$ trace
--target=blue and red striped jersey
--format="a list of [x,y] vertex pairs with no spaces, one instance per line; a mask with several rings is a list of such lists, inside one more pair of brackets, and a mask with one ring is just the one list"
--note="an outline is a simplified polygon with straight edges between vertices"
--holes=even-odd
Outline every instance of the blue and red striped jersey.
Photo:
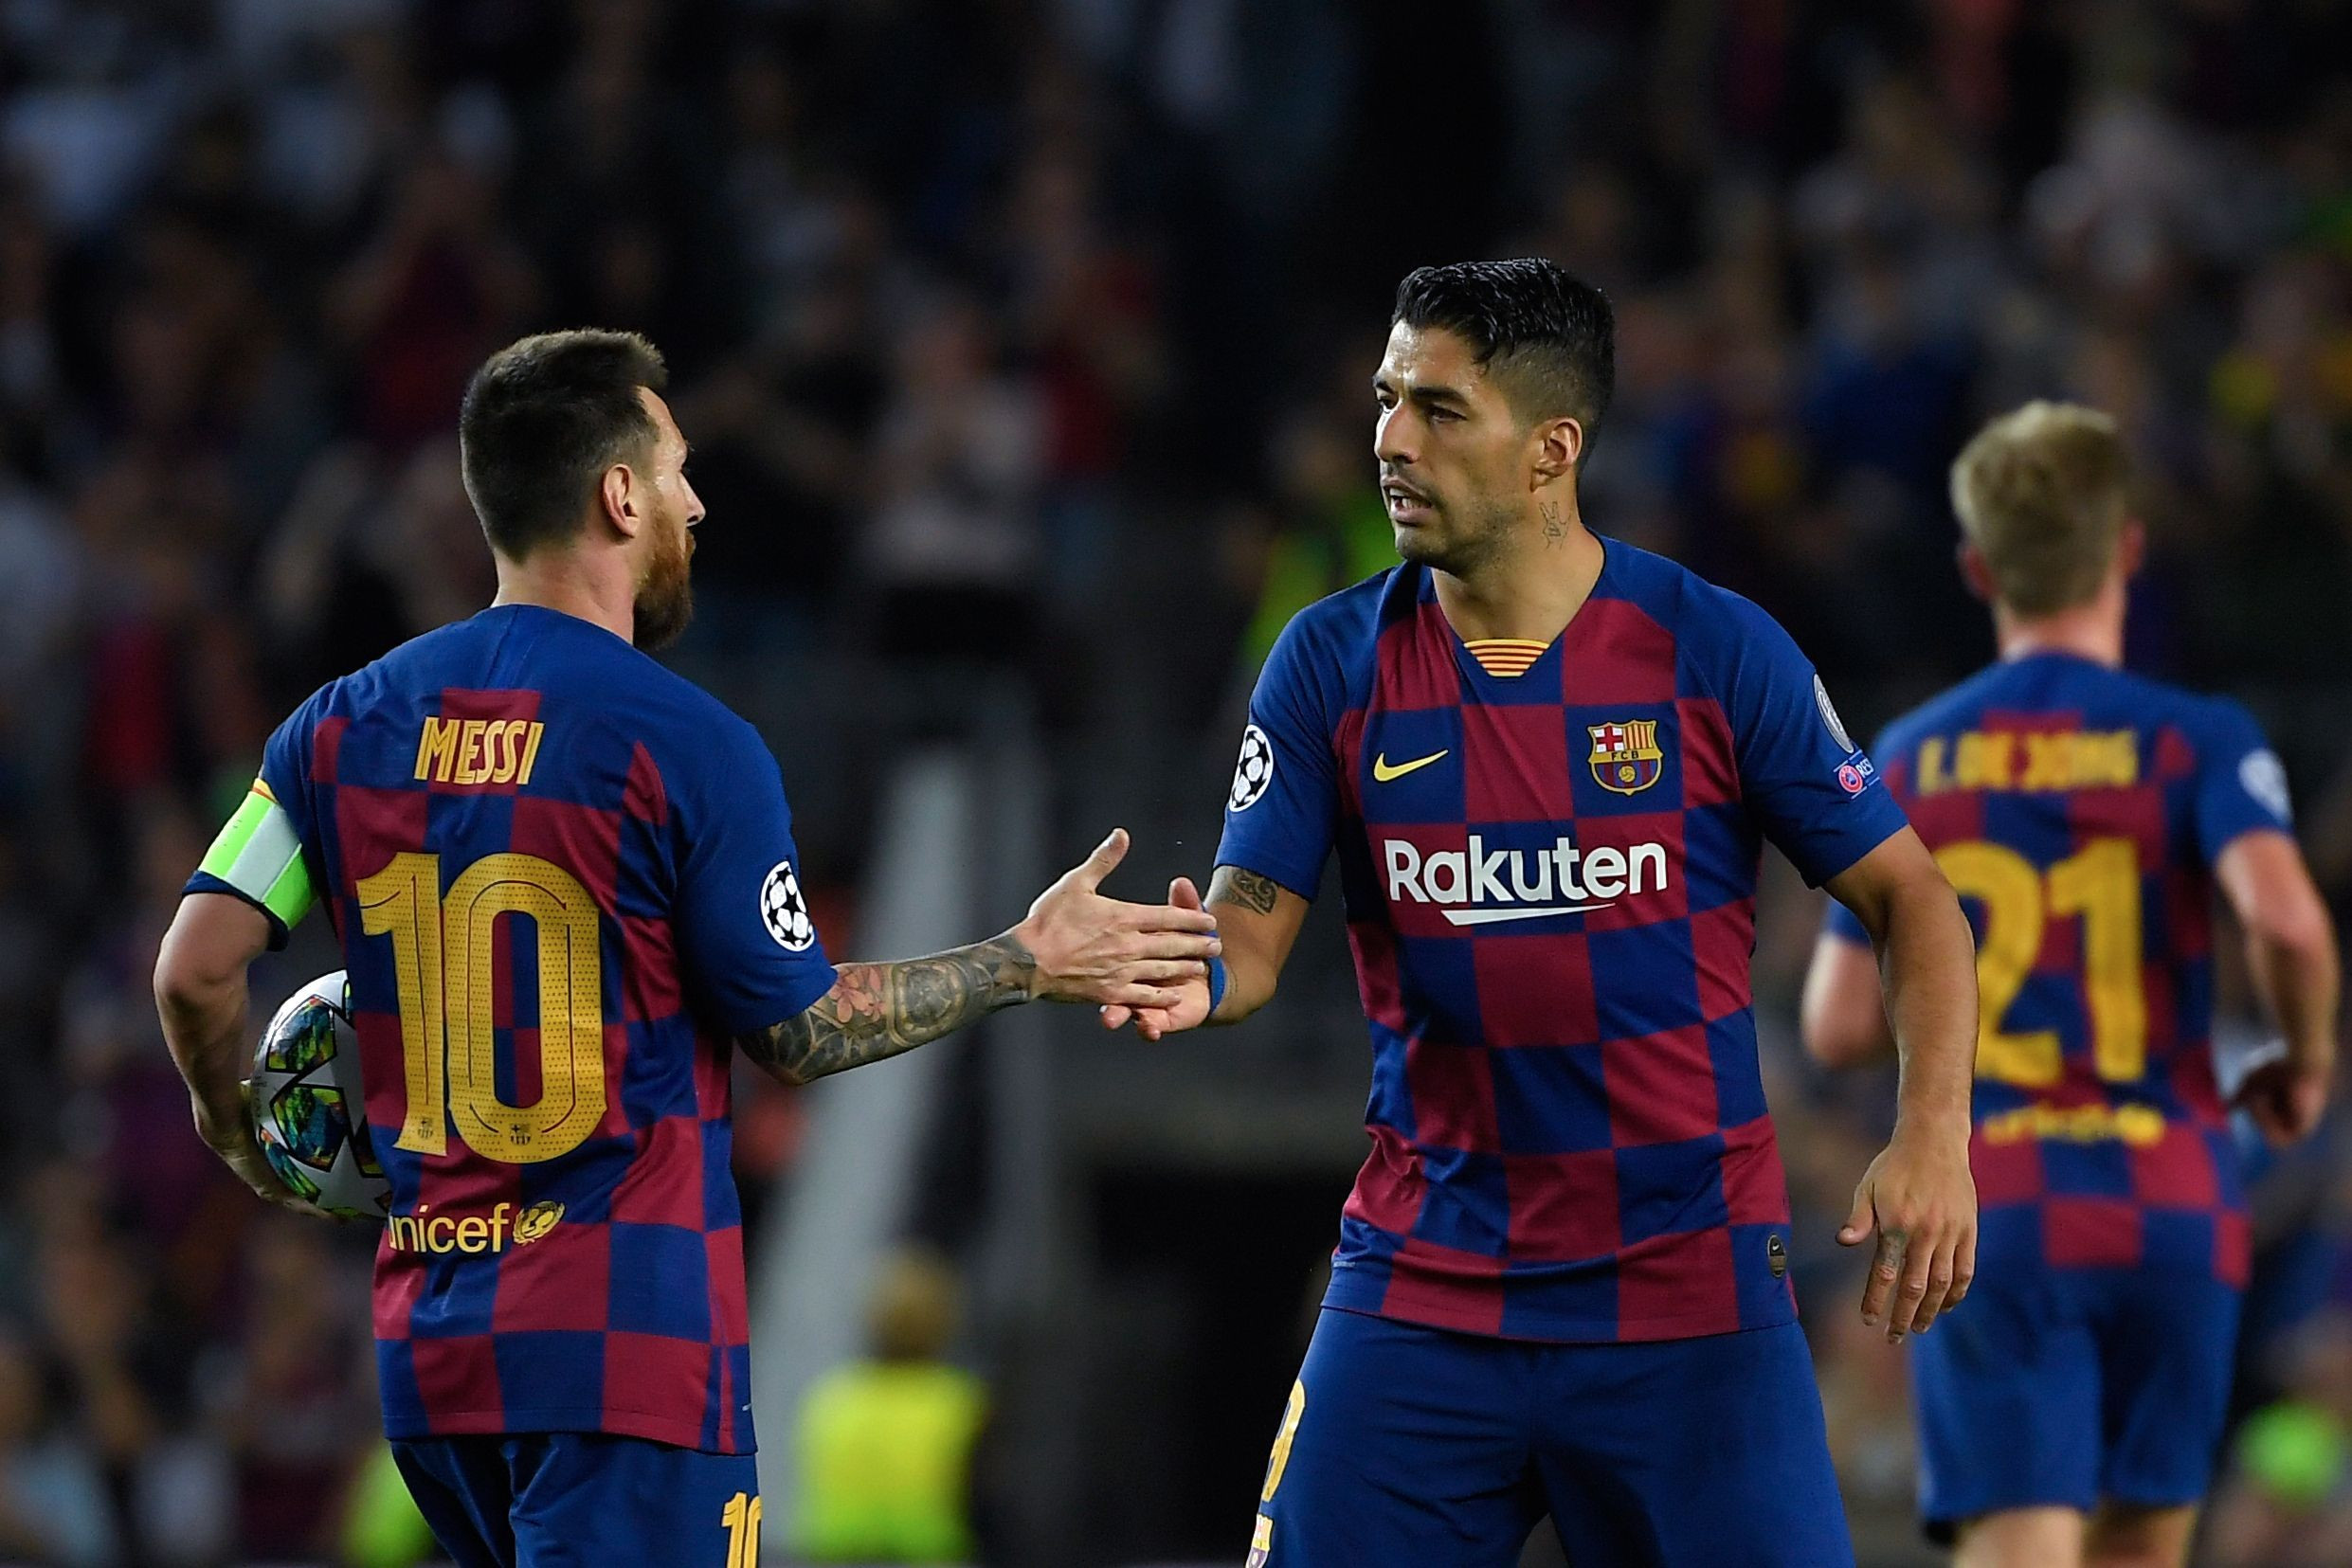
[[[2289,828],[2286,776],[2251,716],[2235,703],[2199,696],[2064,653],[2040,653],[1995,665],[1896,721],[1876,743],[1889,784],[1963,898],[1978,938],[1981,1014],[1972,1158],[1981,1204],[1981,1267],[2162,1267],[2244,1283],[2250,1242],[2236,1162],[2216,1086],[2211,1045],[2213,862],[2242,833]],[[1850,942],[1867,940],[1850,915],[1833,909],[1828,930]]]
[[376,1256],[374,1316],[386,1428],[394,1438],[575,1430],[630,1435],[722,1453],[752,1450],[740,1209],[731,1169],[730,1072],[733,1037],[802,1013],[834,980],[802,897],[779,767],[755,730],[715,699],[594,623],[537,606],[509,604],[419,638],[312,695],[272,737],[262,778],[293,820],[345,956],[373,1145],[393,1185],[392,1217]]
[[1783,1324],[1796,1313],[1786,1271],[1787,1191],[1761,1080],[1750,996],[1754,891],[1767,837],[1815,883],[1836,875],[1903,826],[1903,815],[1844,733],[1808,661],[1764,612],[1662,558],[1611,541],[1593,594],[1552,642],[1469,648],[1446,621],[1427,570],[1408,564],[1316,604],[1293,621],[1270,656],[1254,696],[1219,858],[1311,898],[1333,846],[1374,1061],[1366,1125],[1373,1145],[1344,1211],[1327,1305],[1463,1331],[1547,1341],[1665,1340]]

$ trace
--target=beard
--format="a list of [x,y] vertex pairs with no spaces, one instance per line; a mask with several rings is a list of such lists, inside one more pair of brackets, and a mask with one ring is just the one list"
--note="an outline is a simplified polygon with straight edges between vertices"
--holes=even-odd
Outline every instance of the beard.
[[1474,496],[1458,509],[1431,497],[1432,521],[1416,528],[1397,530],[1396,549],[1404,561],[1459,578],[1470,577],[1505,551],[1514,524],[1511,510]]
[[658,651],[675,642],[691,622],[693,611],[690,559],[695,546],[687,530],[682,525],[659,531],[649,558],[645,580],[639,589],[634,604],[634,645],[646,652]]

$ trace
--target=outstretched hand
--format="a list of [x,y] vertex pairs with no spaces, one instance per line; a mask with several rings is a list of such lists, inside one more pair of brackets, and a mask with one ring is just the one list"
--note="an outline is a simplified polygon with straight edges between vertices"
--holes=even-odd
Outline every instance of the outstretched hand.
[[[1199,978],[1174,982],[1169,988],[1177,997],[1172,1004],[1142,1005],[1110,1004],[1101,1009],[1101,1019],[1106,1029],[1117,1030],[1131,1021],[1140,1035],[1148,1040],[1157,1040],[1166,1035],[1194,1028],[1205,1022],[1211,1009],[1210,990],[1204,968]],[[1189,877],[1179,876],[1169,883],[1168,908],[1200,911],[1203,907],[1200,892]]]
[[1035,964],[1029,993],[1037,999],[1142,1008],[1174,1009],[1183,1000],[1185,986],[1196,985],[1206,996],[1206,961],[1221,949],[1215,937],[1216,922],[1194,898],[1189,906],[1131,904],[1099,893],[1099,885],[1125,856],[1131,841],[1125,829],[1114,829],[1091,855],[1041,893],[1012,935],[1027,949]]
[[1864,1322],[1875,1327],[1884,1320],[1890,1343],[1913,1331],[1925,1332],[1939,1314],[1958,1305],[1966,1293],[1975,1270],[1978,1209],[1965,1139],[1909,1139],[1901,1129],[1867,1169],[1857,1188],[1851,1216],[1836,1235],[1841,1246],[1858,1246],[1876,1229],[1878,1239],[1860,1307]]

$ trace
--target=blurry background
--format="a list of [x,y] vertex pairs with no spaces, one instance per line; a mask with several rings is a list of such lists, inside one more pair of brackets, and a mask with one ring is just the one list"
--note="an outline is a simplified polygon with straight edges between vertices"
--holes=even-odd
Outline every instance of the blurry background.
[[[365,1309],[369,1236],[266,1215],[209,1162],[157,1034],[145,977],[184,876],[252,774],[269,728],[317,683],[486,601],[490,568],[456,477],[456,398],[481,356],[523,332],[582,323],[642,329],[666,351],[703,498],[697,623],[673,660],[761,723],[782,760],[828,947],[881,957],[995,931],[1114,821],[1136,831],[1128,894],[1208,872],[1243,694],[1274,632],[1295,607],[1393,560],[1373,484],[1368,386],[1398,276],[1419,262],[1542,251],[1607,288],[1619,308],[1620,387],[1583,488],[1587,519],[1759,598],[1815,657],[1859,730],[1989,656],[1989,632],[1953,575],[1943,468],[1976,420],[2034,394],[2095,402],[2130,433],[2155,544],[2132,624],[2135,663],[2251,702],[2285,754],[2324,885],[2352,899],[2352,15],[2325,0],[6,0],[0,22],[0,1557],[86,1565],[414,1560],[379,1472]],[[817,1538],[889,1464],[802,1468],[799,1451],[951,1453],[986,1409],[969,1495],[914,1554],[1048,1568],[1238,1559],[1360,1143],[1366,1051],[1335,920],[1319,909],[1274,1011],[1242,1030],[1149,1047],[1040,1010],[804,1095],[740,1084],[770,1558]],[[2264,1176],[2243,1406],[2209,1562],[2351,1561],[2351,1156],[2341,1129]],[[1799,1215],[1798,1277],[1865,1562],[1918,1561],[1902,1362],[1854,1322],[1853,1270],[1827,1239],[1888,1117],[1884,1081],[1819,1082],[1793,1046],[1793,996],[1818,905],[1778,863],[1761,908],[1758,1007]],[[256,976],[261,1006],[338,962],[317,923]],[[955,1465],[884,1505],[937,1523]]]

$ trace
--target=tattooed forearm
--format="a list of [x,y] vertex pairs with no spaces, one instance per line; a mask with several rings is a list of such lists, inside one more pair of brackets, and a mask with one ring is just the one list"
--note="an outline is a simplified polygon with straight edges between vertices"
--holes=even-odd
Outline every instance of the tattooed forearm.
[[1275,881],[1260,874],[1231,865],[1221,865],[1214,873],[1206,902],[1211,905],[1222,902],[1236,904],[1261,914],[1270,913],[1275,910],[1279,888]]
[[965,1026],[998,1009],[1028,1000],[1035,968],[1033,954],[1009,932],[993,940],[914,960],[840,965],[834,987],[801,1015],[738,1039],[747,1055],[769,1074],[795,1084],[893,1056]]

